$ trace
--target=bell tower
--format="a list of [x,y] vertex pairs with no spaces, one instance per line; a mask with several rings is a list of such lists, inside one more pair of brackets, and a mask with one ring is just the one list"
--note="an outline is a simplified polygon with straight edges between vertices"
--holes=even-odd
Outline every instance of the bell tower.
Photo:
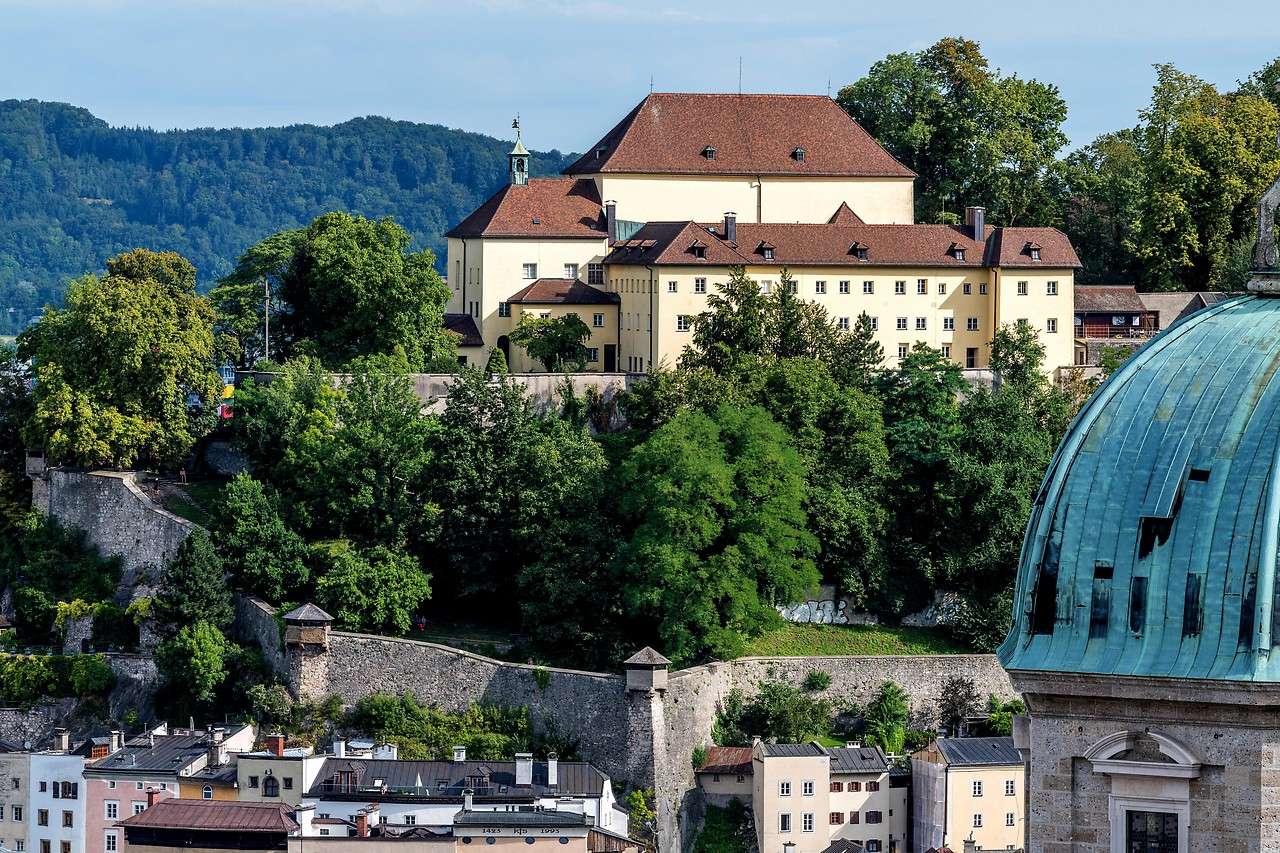
[[529,170],[529,153],[523,144],[521,137],[520,121],[518,115],[513,121],[512,127],[517,131],[517,138],[514,146],[509,155],[510,183],[515,186],[527,185]]

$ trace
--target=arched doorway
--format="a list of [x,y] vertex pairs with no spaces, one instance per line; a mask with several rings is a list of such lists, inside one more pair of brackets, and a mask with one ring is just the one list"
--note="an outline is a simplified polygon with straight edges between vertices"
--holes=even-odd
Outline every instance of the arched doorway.
[[508,336],[504,335],[498,338],[497,343],[498,348],[501,350],[508,366],[509,371],[511,368],[511,359],[510,344]]

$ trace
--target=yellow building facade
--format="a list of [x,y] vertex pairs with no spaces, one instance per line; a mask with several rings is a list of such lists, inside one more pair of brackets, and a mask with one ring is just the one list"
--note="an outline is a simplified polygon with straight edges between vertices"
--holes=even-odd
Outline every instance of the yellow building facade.
[[[1049,369],[1072,364],[1072,303],[1077,256],[1064,235],[1054,229],[992,228],[975,207],[964,226],[912,225],[914,174],[888,154],[829,98],[774,95],[649,95],[557,179],[529,179],[526,151],[519,139],[511,155],[510,183],[448,233],[449,313],[473,319],[479,344],[467,350],[469,363],[500,347],[513,371],[542,369],[508,340],[521,315],[577,313],[591,328],[589,371],[644,372],[659,364],[675,365],[691,338],[692,322],[737,265],[767,289],[778,285],[786,268],[802,297],[823,305],[835,325],[852,327],[863,312],[872,318],[889,367],[917,342],[939,349],[962,368],[988,367],[992,334],[1001,326],[1025,320],[1039,333]],[[563,297],[542,305],[521,304],[518,294],[547,281],[565,281]],[[613,301],[600,312],[600,293]],[[588,321],[604,312],[604,327]]]
[[943,846],[962,851],[966,840],[972,839],[980,851],[1023,850],[1026,829],[1026,771],[1022,758],[1009,737],[938,739],[912,757],[913,792],[912,819],[913,849],[918,853]]

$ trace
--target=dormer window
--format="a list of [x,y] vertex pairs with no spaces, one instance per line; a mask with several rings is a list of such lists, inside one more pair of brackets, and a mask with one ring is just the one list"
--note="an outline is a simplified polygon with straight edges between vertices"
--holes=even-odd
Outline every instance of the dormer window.
[[850,247],[848,253],[859,260],[867,260],[869,247],[857,241],[855,241]]
[[605,152],[607,150],[605,146],[601,146],[595,149],[595,157],[598,159],[604,156]]
[[1036,261],[1041,261],[1041,245],[1034,243],[1028,243],[1026,246],[1026,250],[1029,255],[1031,260]]
[[701,153],[704,158],[708,160],[716,160],[717,149],[709,145],[702,149]]
[[953,243],[949,249],[949,253],[955,260],[963,262],[966,256],[966,252],[965,248],[957,244]]
[[763,255],[765,260],[773,260],[773,254],[774,250],[771,248],[764,248],[763,251]]
[[792,159],[800,163],[804,163],[806,153],[804,147],[795,147],[791,154]]
[[689,251],[698,259],[705,259],[705,255],[707,244],[700,240],[696,240],[689,246]]

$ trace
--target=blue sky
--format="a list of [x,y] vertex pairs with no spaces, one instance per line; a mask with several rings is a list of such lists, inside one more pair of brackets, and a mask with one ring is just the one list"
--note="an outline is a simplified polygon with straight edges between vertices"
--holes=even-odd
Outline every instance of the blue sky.
[[508,136],[511,115],[520,111],[531,147],[581,151],[650,90],[671,91],[737,91],[739,57],[743,57],[743,91],[822,93],[856,79],[886,53],[921,49],[946,34],[978,39],[993,66],[1059,85],[1069,105],[1068,134],[1076,146],[1102,132],[1131,124],[1150,93],[1153,63],[1166,62],[1226,86],[1280,54],[1280,14],[1274,1],[1156,2],[920,0],[911,3],[599,0],[445,2],[411,0],[0,0],[0,98],[39,98],[83,105],[112,124],[158,127],[257,126],[306,122],[327,124],[370,113]]

